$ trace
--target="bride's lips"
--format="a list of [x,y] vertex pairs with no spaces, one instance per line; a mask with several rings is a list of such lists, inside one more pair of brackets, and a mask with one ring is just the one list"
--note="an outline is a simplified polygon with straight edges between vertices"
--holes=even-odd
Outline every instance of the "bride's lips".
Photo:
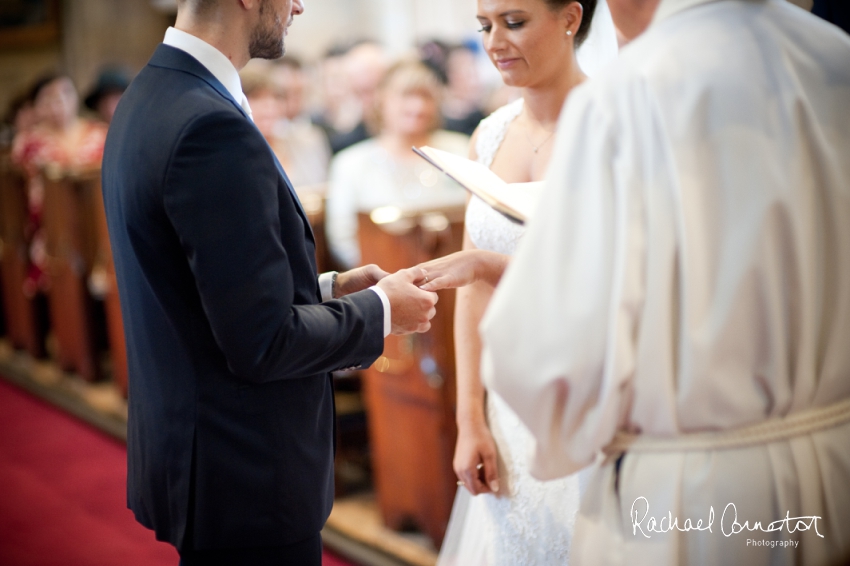
[[512,67],[521,60],[518,58],[507,58],[501,59],[496,60],[496,64],[497,68],[502,69],[508,69]]

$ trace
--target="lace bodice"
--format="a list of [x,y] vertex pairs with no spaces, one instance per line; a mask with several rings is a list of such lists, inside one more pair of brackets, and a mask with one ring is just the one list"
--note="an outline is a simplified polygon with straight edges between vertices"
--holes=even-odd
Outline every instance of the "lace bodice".
[[[475,196],[470,200],[467,210],[465,222],[466,229],[473,243],[479,248],[509,255],[513,253],[523,232],[523,227],[508,220]],[[523,100],[519,99],[498,109],[480,124],[476,146],[477,160],[485,166],[490,167],[511,123],[523,110]]]

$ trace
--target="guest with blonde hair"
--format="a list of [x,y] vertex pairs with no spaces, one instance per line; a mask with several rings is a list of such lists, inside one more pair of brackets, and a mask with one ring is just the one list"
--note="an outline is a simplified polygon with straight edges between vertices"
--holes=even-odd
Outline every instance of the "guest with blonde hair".
[[365,117],[371,128],[378,133],[377,137],[354,145],[338,154],[332,162],[328,189],[327,210],[327,232],[332,254],[345,266],[356,266],[360,261],[357,214],[392,204],[408,210],[461,204],[465,202],[465,192],[410,151],[412,146],[430,146],[460,155],[468,153],[468,136],[440,130],[440,106],[443,86],[433,71],[419,61],[402,61],[392,66],[379,84],[373,111]]

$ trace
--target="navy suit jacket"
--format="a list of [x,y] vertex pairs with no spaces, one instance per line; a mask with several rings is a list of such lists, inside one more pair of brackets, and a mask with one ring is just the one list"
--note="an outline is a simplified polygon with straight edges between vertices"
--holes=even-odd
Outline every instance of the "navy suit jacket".
[[850,2],[847,0],[814,0],[812,11],[814,14],[840,27],[845,31],[850,33]]
[[333,494],[334,412],[330,370],[371,364],[383,350],[383,308],[380,298],[370,289],[320,305],[312,232],[291,185],[264,138],[219,81],[193,57],[177,49],[161,44],[120,101],[108,134],[103,163],[103,191],[122,308],[129,362],[128,504],[142,524],[155,530],[157,538],[184,549],[187,518],[192,507],[195,549],[284,545],[318,533],[331,510]]

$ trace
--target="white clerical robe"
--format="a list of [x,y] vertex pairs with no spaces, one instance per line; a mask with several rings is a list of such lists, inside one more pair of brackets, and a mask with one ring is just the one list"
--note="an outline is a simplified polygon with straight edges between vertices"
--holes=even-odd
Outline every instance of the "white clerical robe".
[[531,455],[534,474],[543,479],[566,475],[597,461],[577,521],[571,564],[826,564],[850,556],[850,423],[746,448],[627,453],[621,459],[600,453],[622,429],[652,437],[676,437],[688,433],[731,430],[850,399],[850,36],[783,0],[663,0],[647,33],[622,50],[618,62],[571,93],[564,110],[544,196],[482,323],[484,383],[514,408],[537,439]]

